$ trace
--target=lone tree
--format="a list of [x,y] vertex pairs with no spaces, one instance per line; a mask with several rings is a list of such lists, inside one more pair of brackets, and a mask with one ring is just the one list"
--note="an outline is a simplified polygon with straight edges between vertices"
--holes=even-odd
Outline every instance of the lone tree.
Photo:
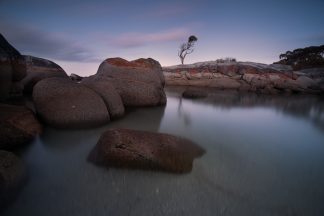
[[188,38],[188,42],[186,43],[181,44],[180,49],[179,47],[178,55],[181,61],[181,64],[184,64],[184,60],[186,56],[187,55],[193,52],[195,50],[193,49],[195,42],[199,39],[196,36],[192,35]]

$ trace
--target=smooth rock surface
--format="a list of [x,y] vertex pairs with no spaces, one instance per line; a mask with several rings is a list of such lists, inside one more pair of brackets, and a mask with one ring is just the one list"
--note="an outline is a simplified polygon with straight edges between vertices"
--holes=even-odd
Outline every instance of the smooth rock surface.
[[110,120],[107,108],[103,100],[96,92],[85,86],[74,82],[69,79],[63,78],[49,78],[40,81],[34,86],[33,97],[37,113],[45,123],[49,124],[56,127],[81,127],[79,128],[97,126],[106,123]]
[[110,129],[102,134],[97,144],[89,154],[88,159],[92,162],[99,165],[109,167],[116,167],[140,169],[144,169],[157,170],[180,173],[190,172],[192,170],[193,160],[198,157],[204,154],[204,150],[199,146],[188,140],[170,135],[150,132],[132,130],[128,129]]
[[105,103],[109,112],[111,118],[117,118],[123,116],[125,112],[125,110],[121,97],[118,93],[111,81],[108,78],[95,76],[90,76],[92,77],[83,78],[82,83],[83,84],[91,89],[101,96],[101,97]]
[[98,70],[96,76],[102,76],[111,79],[113,84],[117,91],[120,95],[125,106],[152,106],[161,105],[166,103],[166,98],[165,93],[163,88],[164,84],[164,80],[161,67],[159,63],[152,59],[140,59],[132,61],[128,61],[121,58],[110,58],[101,63]]

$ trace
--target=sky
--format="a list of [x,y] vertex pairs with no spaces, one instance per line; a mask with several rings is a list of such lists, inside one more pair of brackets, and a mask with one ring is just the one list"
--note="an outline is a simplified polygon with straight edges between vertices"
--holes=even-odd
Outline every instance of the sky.
[[177,55],[180,44],[187,41],[189,35],[194,35],[198,38],[194,52],[186,57],[185,63],[190,63],[214,60],[226,57],[233,57],[240,61],[250,61],[268,64],[278,60],[279,54],[293,49],[324,44],[324,0],[193,0],[180,1],[174,0],[153,1],[139,0],[120,0],[116,1],[102,0],[49,0],[0,0],[0,33],[4,35],[11,44],[23,54],[49,59],[60,65],[68,74],[75,73],[83,76],[95,74],[100,63],[107,58],[120,57],[130,60],[150,57],[156,59],[164,66],[180,64],[180,60]]

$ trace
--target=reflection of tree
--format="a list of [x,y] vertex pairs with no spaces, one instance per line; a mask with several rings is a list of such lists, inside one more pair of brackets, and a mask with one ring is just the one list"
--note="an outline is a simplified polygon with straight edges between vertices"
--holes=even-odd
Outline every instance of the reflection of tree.
[[178,113],[178,115],[181,119],[182,117],[186,126],[189,126],[191,123],[190,115],[184,111],[184,109],[182,103],[182,97],[183,96],[179,97]]

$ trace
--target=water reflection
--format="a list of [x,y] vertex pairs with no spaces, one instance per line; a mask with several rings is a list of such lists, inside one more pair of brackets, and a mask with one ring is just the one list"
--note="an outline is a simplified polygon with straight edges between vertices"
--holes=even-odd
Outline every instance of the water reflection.
[[179,102],[177,112],[180,119],[183,119],[185,126],[189,126],[191,122],[190,115],[189,113],[184,110],[182,103],[182,98],[180,95],[179,100]]
[[[87,130],[59,130],[46,127],[43,135],[34,141],[22,155],[28,167],[29,181],[16,201],[4,214],[5,216],[46,215],[50,216],[63,215],[217,215],[281,215],[324,215],[324,174],[323,170],[324,158],[324,138],[323,127],[323,100],[315,96],[275,96],[248,94],[224,91],[210,92],[209,98],[193,100],[182,99],[181,94],[184,88],[167,88],[167,107],[140,108],[129,110],[125,117],[112,122],[103,127]],[[111,127],[163,132],[187,138],[197,143],[207,151],[203,158],[195,159],[192,172],[185,175],[174,175],[166,173],[135,170],[104,169],[87,162],[86,158],[103,131]]]
[[203,104],[209,106],[213,106],[217,108],[229,109],[236,108],[249,108],[258,107],[271,108],[286,115],[306,119],[310,121],[318,128],[324,131],[324,97],[317,95],[300,95],[296,94],[292,95],[271,95],[251,93],[232,91],[223,91],[206,88],[184,87],[168,87],[167,90],[169,97],[174,98],[179,100],[179,117],[184,119],[185,122],[190,122],[190,113],[185,111],[183,107],[183,100],[181,96],[184,91],[189,88],[192,88],[196,90],[208,92],[208,97],[206,98],[192,100],[192,103],[199,104]]

